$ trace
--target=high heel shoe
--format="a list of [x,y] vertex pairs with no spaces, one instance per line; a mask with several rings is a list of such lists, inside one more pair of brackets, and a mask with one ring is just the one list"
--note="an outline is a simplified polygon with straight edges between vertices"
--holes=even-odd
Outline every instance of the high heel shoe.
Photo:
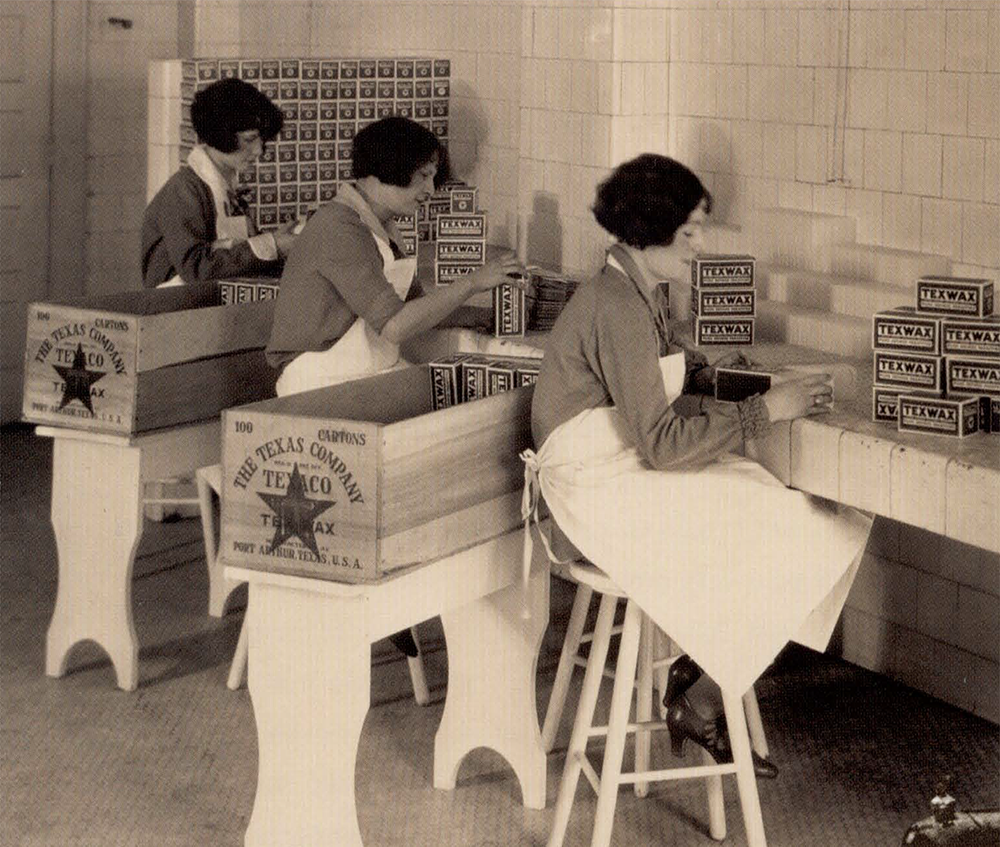
[[[725,764],[733,762],[725,718],[721,715],[714,719],[705,719],[696,712],[686,697],[682,696],[668,708],[666,720],[670,735],[672,754],[679,758],[683,756],[685,743],[689,739],[699,745],[709,753],[717,764]],[[755,775],[759,778],[772,779],[778,776],[778,768],[769,760],[758,755],[755,751],[751,750]]]
[[686,654],[682,654],[669,665],[668,674],[663,704],[667,709],[692,686],[703,674],[702,669]]

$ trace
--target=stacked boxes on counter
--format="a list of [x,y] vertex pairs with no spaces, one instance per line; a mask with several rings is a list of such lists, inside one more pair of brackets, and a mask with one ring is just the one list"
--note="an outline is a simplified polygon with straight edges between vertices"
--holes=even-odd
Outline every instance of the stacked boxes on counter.
[[416,120],[447,142],[450,92],[450,59],[413,58],[274,58],[159,60],[150,65],[148,85],[149,107],[147,192],[150,198],[184,161],[197,139],[190,121],[190,104],[196,92],[221,78],[238,77],[256,86],[281,108],[286,120],[278,140],[268,146],[259,161],[240,174],[241,189],[246,195],[258,228],[264,230],[307,215],[335,195],[338,184],[351,179],[352,140],[358,131],[378,119],[397,114]]
[[417,225],[418,242],[434,242],[435,248],[435,285],[448,285],[485,264],[487,227],[486,212],[477,209],[477,190],[462,183],[449,183],[433,194],[419,209]]
[[251,277],[246,278],[238,277],[220,281],[219,286],[222,304],[227,304],[250,302],[261,300],[273,299],[277,297],[279,285],[277,279],[272,283],[263,281],[259,278]]
[[692,292],[691,296],[692,326],[692,337],[696,345],[752,345],[754,340],[755,306],[755,258],[749,255],[701,254],[691,262]]
[[533,295],[527,315],[527,329],[545,333],[551,330],[565,305],[576,290],[579,282],[571,277],[556,272],[545,270],[537,266],[532,265],[527,268],[533,287]]
[[542,359],[533,357],[507,357],[465,353],[456,353],[435,360],[429,363],[432,397],[432,405],[435,410],[490,396],[534,383],[537,379]]
[[916,304],[876,313],[873,317],[873,420],[896,423],[898,430],[963,437],[979,431],[1000,433],[1000,317],[993,315],[993,284],[991,280],[926,275],[917,281]]

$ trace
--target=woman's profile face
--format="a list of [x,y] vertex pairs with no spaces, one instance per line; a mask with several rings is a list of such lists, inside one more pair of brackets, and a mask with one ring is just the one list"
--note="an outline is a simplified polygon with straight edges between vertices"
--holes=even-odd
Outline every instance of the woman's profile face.
[[236,133],[237,143],[237,149],[229,153],[222,153],[217,151],[217,155],[221,158],[224,163],[235,171],[242,171],[255,162],[263,154],[264,144],[258,129],[241,130]]
[[653,277],[660,280],[685,279],[689,274],[689,263],[703,248],[703,229],[707,218],[706,204],[703,199],[678,229],[671,244],[667,245],[655,245],[645,248],[643,255],[648,270]]
[[384,184],[386,205],[397,215],[409,215],[416,211],[420,203],[429,198],[435,192],[434,181],[438,169],[436,160],[431,160],[417,169],[408,185],[403,187]]

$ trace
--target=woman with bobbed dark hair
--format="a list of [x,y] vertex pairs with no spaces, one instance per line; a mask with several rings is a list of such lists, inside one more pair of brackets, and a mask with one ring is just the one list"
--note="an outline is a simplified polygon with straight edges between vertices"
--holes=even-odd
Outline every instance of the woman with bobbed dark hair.
[[354,181],[340,186],[334,199],[312,215],[302,231],[282,275],[267,353],[268,362],[281,372],[275,389],[281,396],[386,371],[400,365],[399,343],[438,325],[477,325],[487,317],[473,310],[459,309],[473,294],[490,290],[524,269],[512,252],[506,251],[453,284],[425,293],[414,279],[417,259],[404,256],[393,217],[412,214],[446,177],[448,169],[446,151],[431,131],[411,120],[396,116],[374,122],[359,132],[353,142],[352,166]]
[[238,173],[259,159],[265,145],[279,135],[284,115],[267,97],[251,85],[236,79],[223,79],[196,93],[191,108],[191,120],[200,142],[191,150],[186,163],[162,186],[145,210],[142,228],[142,279],[146,288],[244,276],[277,276],[294,239],[294,221],[272,232],[257,233],[247,207],[237,191]]
[[[644,154],[619,166],[598,188],[593,210],[597,220],[616,240],[597,276],[578,288],[552,329],[533,396],[532,427],[536,450],[523,453],[530,504],[542,494],[552,517],[552,554],[559,558],[585,558],[609,574],[687,653],[670,666],[665,701],[673,751],[680,754],[687,739],[699,744],[720,762],[730,760],[728,736],[716,685],[742,695],[790,638],[823,649],[864,550],[871,521],[860,513],[818,501],[786,487],[757,464],[739,455],[747,441],[765,434],[774,423],[828,411],[832,390],[829,374],[778,373],[767,392],[734,404],[713,400],[715,370],[703,355],[686,347],[671,326],[661,281],[683,281],[702,245],[703,229],[713,199],[696,175],[680,163],[661,155]],[[681,415],[672,404],[683,394],[693,395],[694,414]],[[757,776],[775,777],[776,766],[753,754]]]

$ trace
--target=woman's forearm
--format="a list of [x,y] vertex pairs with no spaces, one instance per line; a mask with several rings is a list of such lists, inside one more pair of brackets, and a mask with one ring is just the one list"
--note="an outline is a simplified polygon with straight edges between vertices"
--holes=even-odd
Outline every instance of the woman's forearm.
[[471,281],[462,280],[445,287],[436,288],[430,293],[407,302],[382,328],[380,335],[392,343],[399,343],[436,326],[474,294],[476,290]]

